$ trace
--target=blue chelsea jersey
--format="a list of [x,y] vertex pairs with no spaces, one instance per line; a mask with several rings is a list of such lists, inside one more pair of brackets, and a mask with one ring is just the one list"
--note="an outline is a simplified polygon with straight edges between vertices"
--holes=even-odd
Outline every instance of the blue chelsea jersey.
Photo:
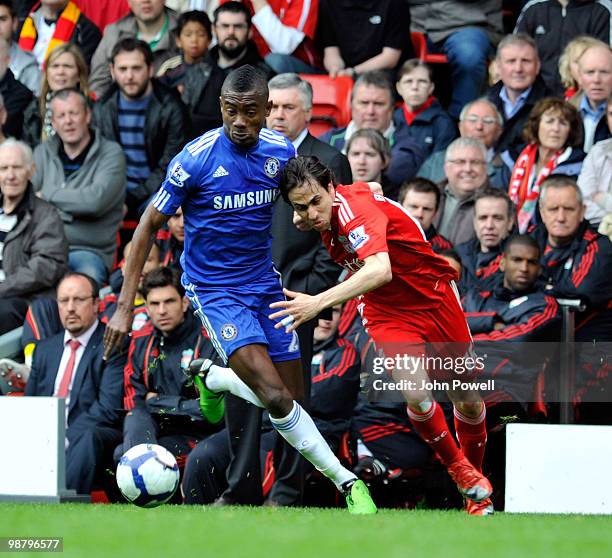
[[203,287],[224,287],[245,285],[272,270],[271,246],[272,238],[270,232],[274,203],[279,194],[279,182],[284,167],[288,160],[297,154],[290,141],[278,133],[264,128],[260,131],[258,144],[248,150],[235,145],[226,136],[222,127],[210,131],[188,144],[170,163],[165,179],[153,200],[154,208],[166,215],[173,215],[181,205],[184,216],[185,238],[182,266],[189,281]]

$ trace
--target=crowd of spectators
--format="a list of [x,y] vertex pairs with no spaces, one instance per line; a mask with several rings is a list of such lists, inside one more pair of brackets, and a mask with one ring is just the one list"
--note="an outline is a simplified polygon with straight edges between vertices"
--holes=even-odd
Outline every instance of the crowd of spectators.
[[[339,183],[377,182],[385,196],[399,203],[420,225],[435,251],[454,265],[467,319],[477,341],[560,342],[563,322],[557,298],[579,299],[585,310],[576,314],[577,380],[572,394],[576,420],[611,424],[610,406],[587,403],[610,400],[608,364],[598,365],[596,343],[612,341],[612,44],[610,2],[567,0],[525,1],[516,13],[504,13],[501,0],[420,1],[150,0],[0,0],[0,335],[23,325],[24,359],[0,359],[0,391],[67,397],[67,486],[85,494],[103,486],[111,499],[117,495],[105,471],[124,451],[141,442],[163,443],[180,460],[185,503],[262,503],[291,506],[308,500],[303,478],[315,479],[297,453],[289,451],[253,405],[226,397],[226,424],[208,424],[199,413],[197,391],[184,373],[194,357],[214,357],[214,349],[190,311],[180,279],[184,227],[180,208],[157,238],[135,301],[133,333],[125,353],[103,362],[101,338],[120,289],[131,229],[164,178],[168,164],[187,142],[222,124],[218,96],[228,72],[249,63],[269,78],[271,109],[266,126],[287,136],[300,155],[315,155],[331,168]],[[416,436],[402,404],[379,401],[360,392],[375,352],[358,317],[357,301],[352,301],[298,330],[304,370],[305,402],[330,445],[368,482],[409,487],[402,505],[422,497],[427,475],[445,477],[427,446]],[[273,218],[273,259],[286,288],[315,295],[342,278],[314,232],[300,232],[293,226],[291,209],[279,198]],[[503,387],[486,402],[500,411],[487,414],[491,433],[501,429],[503,416],[554,421],[555,405],[534,408],[534,388],[561,365],[550,355],[545,366],[512,363],[502,353],[491,357]],[[313,87],[299,73],[352,77],[351,121],[316,138],[307,130],[313,115]],[[444,66],[418,58],[410,33],[424,33],[428,53],[446,56]],[[494,444],[487,459],[490,473],[500,474],[500,448]]]

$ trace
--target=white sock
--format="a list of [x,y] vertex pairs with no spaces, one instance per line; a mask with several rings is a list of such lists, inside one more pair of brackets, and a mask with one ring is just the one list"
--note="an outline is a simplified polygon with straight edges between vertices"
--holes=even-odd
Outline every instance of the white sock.
[[344,483],[352,480],[356,480],[356,476],[342,465],[320,433],[311,417],[298,403],[294,401],[293,409],[286,417],[280,418],[269,417],[272,425],[286,441],[296,449],[324,475],[334,482],[337,488],[341,490]]
[[207,373],[205,383],[207,388],[214,392],[219,392],[226,391],[251,403],[261,408],[266,408],[249,386],[242,380],[238,376],[231,368],[222,367],[217,365],[211,365]]

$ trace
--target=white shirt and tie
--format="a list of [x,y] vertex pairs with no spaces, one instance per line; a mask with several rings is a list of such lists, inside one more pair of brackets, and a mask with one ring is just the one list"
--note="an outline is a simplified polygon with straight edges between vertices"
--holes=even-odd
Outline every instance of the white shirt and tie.
[[[64,338],[64,348],[55,382],[54,392],[54,396],[60,396],[60,388],[63,382],[67,390],[65,397],[66,416],[67,418],[70,401],[70,397],[76,372],[86,347],[97,327],[100,321],[96,320],[91,327],[78,337],[73,338],[68,331],[65,331]],[[77,341],[78,345],[75,342],[75,354],[72,365],[69,368],[72,352],[71,341]]]

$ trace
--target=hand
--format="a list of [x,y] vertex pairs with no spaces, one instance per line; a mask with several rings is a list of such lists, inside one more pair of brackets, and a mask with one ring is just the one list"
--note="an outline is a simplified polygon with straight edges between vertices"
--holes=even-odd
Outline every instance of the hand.
[[285,318],[274,326],[276,330],[285,327],[285,332],[289,333],[296,330],[298,326],[314,318],[323,310],[321,302],[318,296],[312,296],[302,293],[294,292],[287,289],[283,289],[285,296],[294,300],[280,301],[270,304],[270,308],[279,308],[280,310],[270,315],[269,318],[273,320],[280,318]]
[[148,392],[146,395],[145,400],[147,401],[153,398],[158,397],[159,394],[155,392]]
[[331,79],[335,78],[341,70],[343,70],[345,66],[344,61],[339,54],[335,55],[332,53],[328,53],[328,49],[325,49],[325,54],[323,58],[323,66],[327,71]]
[[123,349],[124,340],[130,332],[133,319],[133,314],[130,308],[126,310],[118,307],[106,327],[103,340],[104,346],[104,360],[108,360],[115,349],[119,352]]
[[339,76],[346,76],[355,79],[355,72],[354,68],[346,68],[339,70],[336,75]]
[[293,216],[293,223],[299,231],[306,231],[311,230],[312,227],[308,226],[304,220],[300,217],[298,213],[294,211]]
[[612,213],[608,213],[610,214],[605,215],[600,224],[598,230],[600,234],[610,237],[612,240]]

